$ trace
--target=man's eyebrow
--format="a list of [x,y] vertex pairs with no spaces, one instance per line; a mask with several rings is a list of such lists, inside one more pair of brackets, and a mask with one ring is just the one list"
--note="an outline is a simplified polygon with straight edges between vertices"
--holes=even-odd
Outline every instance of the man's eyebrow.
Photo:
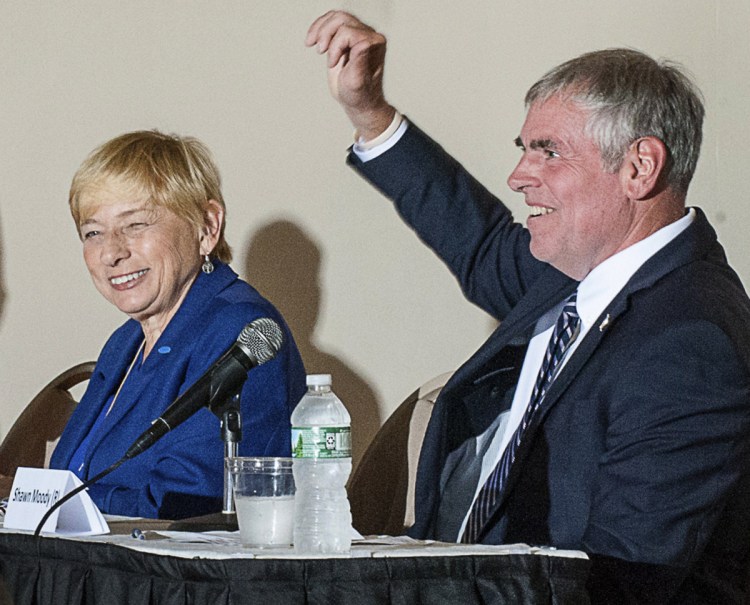
[[529,144],[530,149],[557,149],[557,144],[551,139],[538,139],[532,140]]
[[[531,141],[528,146],[529,149],[557,149],[557,144],[551,139],[548,138],[544,139],[536,139]],[[514,140],[515,145],[519,148],[524,149],[526,148],[520,136]]]

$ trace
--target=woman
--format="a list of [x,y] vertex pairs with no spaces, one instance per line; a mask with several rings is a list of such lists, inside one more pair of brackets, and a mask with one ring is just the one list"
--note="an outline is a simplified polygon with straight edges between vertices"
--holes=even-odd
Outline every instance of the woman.
[[[51,467],[71,470],[84,480],[113,465],[177,396],[186,390],[233,344],[245,325],[263,316],[273,319],[283,328],[284,342],[276,357],[250,371],[240,396],[244,438],[239,447],[240,455],[290,456],[290,413],[305,391],[305,370],[291,334],[277,310],[228,266],[232,253],[224,237],[225,207],[221,193],[219,175],[207,148],[196,139],[169,136],[150,130],[121,135],[95,150],[84,162],[73,179],[68,202],[83,244],[84,261],[100,294],[131,318],[111,335],[100,355],[86,391],[62,435],[51,460]],[[223,491],[223,447],[218,418],[205,407],[142,453],[88,488],[92,498],[103,513],[176,519],[220,510]]]

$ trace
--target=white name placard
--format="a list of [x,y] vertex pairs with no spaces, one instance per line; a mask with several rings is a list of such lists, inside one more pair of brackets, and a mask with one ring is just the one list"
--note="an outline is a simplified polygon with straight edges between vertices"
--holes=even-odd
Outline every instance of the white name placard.
[[[7,509],[3,525],[6,529],[35,530],[42,518],[53,505],[69,492],[81,485],[80,479],[69,470],[60,470],[18,467],[8,501]],[[68,535],[92,535],[108,533],[109,528],[101,513],[85,490],[72,498],[52,513],[43,526],[42,531]]]

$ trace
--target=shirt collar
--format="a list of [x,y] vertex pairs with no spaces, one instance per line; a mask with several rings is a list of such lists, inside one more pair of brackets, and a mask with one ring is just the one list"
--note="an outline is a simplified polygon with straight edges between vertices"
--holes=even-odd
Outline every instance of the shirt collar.
[[587,331],[604,310],[641,266],[649,259],[686,229],[695,219],[695,210],[690,208],[682,218],[660,229],[651,235],[608,258],[593,269],[580,283],[578,288],[577,309],[582,322],[583,331]]

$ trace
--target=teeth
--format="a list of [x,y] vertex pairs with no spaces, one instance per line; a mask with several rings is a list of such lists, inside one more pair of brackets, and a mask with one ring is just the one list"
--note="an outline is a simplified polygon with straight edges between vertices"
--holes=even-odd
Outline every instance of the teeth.
[[147,270],[142,270],[137,272],[122,276],[111,278],[110,281],[113,285],[118,285],[123,284],[138,278],[145,274]]
[[553,209],[540,206],[530,206],[530,212],[531,216],[539,216],[551,213],[555,211]]

